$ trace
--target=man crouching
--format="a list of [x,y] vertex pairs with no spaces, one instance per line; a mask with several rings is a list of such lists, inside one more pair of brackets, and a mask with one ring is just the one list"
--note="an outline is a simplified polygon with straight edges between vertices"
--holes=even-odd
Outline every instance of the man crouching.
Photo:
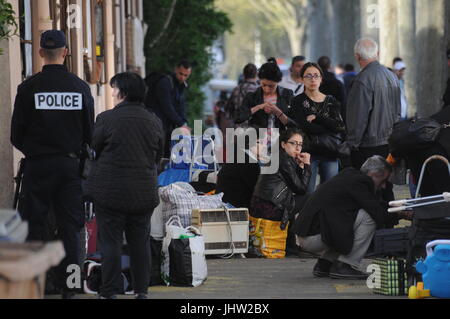
[[394,224],[398,222],[398,215],[387,214],[387,205],[382,202],[376,194],[384,187],[392,171],[390,164],[383,158],[379,156],[373,156],[364,163],[360,170],[349,167],[317,189],[308,200],[299,215],[294,225],[298,245],[303,249],[310,252],[317,253],[321,255],[313,270],[313,274],[318,277],[328,277],[342,279],[364,279],[368,277],[366,273],[359,270],[360,264],[369,247],[377,227],[382,228],[389,224],[395,219]]

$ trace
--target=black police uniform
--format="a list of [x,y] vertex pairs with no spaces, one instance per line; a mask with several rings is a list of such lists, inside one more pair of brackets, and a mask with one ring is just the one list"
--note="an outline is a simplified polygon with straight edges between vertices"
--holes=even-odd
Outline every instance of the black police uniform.
[[63,240],[66,256],[59,266],[60,286],[64,291],[67,265],[80,263],[80,232],[84,224],[79,156],[84,143],[90,143],[94,121],[94,101],[88,85],[74,74],[70,73],[64,65],[45,65],[42,71],[19,85],[14,107],[11,126],[11,143],[26,156],[25,165],[18,210],[29,225],[29,241],[47,241],[46,224],[50,208],[54,211],[58,235]]

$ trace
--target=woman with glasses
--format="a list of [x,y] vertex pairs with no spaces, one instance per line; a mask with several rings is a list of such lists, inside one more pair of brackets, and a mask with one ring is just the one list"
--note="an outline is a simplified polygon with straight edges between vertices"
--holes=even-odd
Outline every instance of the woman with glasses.
[[260,174],[253,195],[251,203],[251,215],[255,218],[262,218],[274,221],[281,221],[280,228],[285,229],[289,221],[293,219],[295,214],[299,212],[308,186],[311,173],[310,166],[310,154],[302,152],[303,140],[303,134],[298,128],[289,128],[281,132],[279,140],[279,161],[278,170],[272,174]]
[[260,86],[255,92],[247,94],[242,103],[242,107],[238,108],[235,114],[235,123],[239,124],[248,120],[251,127],[258,128],[284,128],[289,124],[293,125],[293,122],[285,115],[288,111],[293,94],[292,90],[282,88],[277,85],[282,79],[282,73],[273,57],[268,62],[262,65],[258,72],[258,76],[260,81]]
[[[305,85],[305,92],[293,99],[289,115],[307,135],[309,137],[322,134],[345,134],[345,126],[340,113],[340,104],[334,97],[325,95],[319,91],[324,75],[322,70],[318,64],[309,62],[305,64],[300,73]],[[339,171],[339,165],[338,154],[312,148],[308,149],[311,154],[311,177],[308,189],[308,193],[314,192],[316,185],[316,180],[318,174],[322,184],[336,175]]]

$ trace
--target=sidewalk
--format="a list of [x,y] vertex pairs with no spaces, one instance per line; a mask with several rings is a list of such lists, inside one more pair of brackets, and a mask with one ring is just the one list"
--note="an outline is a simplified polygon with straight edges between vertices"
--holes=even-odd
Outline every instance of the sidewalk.
[[[208,270],[208,279],[204,284],[196,288],[156,286],[149,288],[149,299],[199,300],[226,299],[236,300],[243,299],[256,299],[260,300],[279,299],[406,299],[406,297],[393,297],[374,294],[366,285],[366,280],[340,280],[328,278],[317,278],[312,275],[312,268],[317,260],[313,258],[288,257],[283,259],[273,259],[255,258],[241,259],[235,258],[229,259],[207,258]],[[97,295],[83,295],[76,296],[81,299],[96,299]],[[135,296],[120,295],[118,299],[130,299]],[[46,296],[47,299],[58,299],[60,296]],[[363,261],[364,267],[371,263],[369,259]]]

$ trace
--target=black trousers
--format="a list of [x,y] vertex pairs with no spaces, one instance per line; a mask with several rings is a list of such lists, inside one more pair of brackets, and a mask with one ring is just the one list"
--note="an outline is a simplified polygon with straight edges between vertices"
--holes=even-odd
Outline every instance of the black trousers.
[[[84,225],[85,219],[82,203],[82,195],[81,180],[79,172],[79,160],[60,155],[62,156],[48,156],[30,159],[26,159],[18,209],[23,219],[28,221],[29,231],[27,241],[51,241],[57,239],[61,239],[64,245],[66,256],[56,269],[56,273],[58,280],[57,286],[64,291],[69,290],[66,285],[67,273],[67,266],[73,264],[80,265],[80,231]],[[56,228],[56,234],[49,230],[50,221],[53,217]],[[50,210],[54,216],[49,216]]]
[[102,278],[101,295],[107,297],[118,294],[123,294],[124,287],[123,287],[121,274],[122,270],[121,261],[124,233],[128,244],[130,259],[130,263],[132,282],[135,293],[147,293],[150,282],[151,261],[150,246],[150,225],[151,213],[140,215],[134,215],[123,212],[115,212],[103,209],[97,205],[96,210],[100,251],[102,255]]

